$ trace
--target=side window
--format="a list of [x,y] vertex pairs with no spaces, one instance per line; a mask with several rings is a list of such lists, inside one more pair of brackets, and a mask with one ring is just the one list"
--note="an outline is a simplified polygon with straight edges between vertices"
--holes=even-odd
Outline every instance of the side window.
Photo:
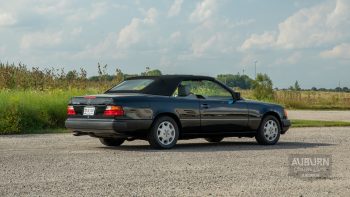
[[177,96],[182,97],[187,97],[194,96],[201,99],[206,99],[225,100],[232,99],[232,96],[230,92],[218,84],[212,81],[206,80],[191,80],[187,81],[182,81],[178,88],[177,89],[174,94]]

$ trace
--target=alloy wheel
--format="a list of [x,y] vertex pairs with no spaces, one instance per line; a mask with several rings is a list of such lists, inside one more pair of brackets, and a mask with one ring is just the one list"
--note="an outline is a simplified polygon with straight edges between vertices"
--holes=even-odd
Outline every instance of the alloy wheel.
[[167,145],[171,144],[174,140],[175,139],[175,135],[176,131],[174,126],[171,122],[167,121],[164,121],[160,123],[157,129],[157,138],[161,144],[162,143],[163,145]]
[[273,120],[268,120],[265,124],[263,129],[264,133],[264,138],[265,136],[266,140],[271,141],[275,140],[278,135],[278,124]]

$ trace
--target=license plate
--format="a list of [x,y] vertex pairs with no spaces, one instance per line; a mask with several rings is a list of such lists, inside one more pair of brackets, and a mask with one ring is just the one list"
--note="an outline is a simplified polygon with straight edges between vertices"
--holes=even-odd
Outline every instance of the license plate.
[[90,116],[94,115],[95,113],[95,107],[84,107],[83,115]]

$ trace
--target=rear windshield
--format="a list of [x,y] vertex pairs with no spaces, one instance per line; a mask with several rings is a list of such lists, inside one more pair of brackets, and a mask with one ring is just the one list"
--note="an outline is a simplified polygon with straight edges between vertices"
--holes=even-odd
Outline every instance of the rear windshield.
[[118,85],[109,90],[108,92],[119,91],[139,91],[143,89],[153,82],[155,80],[151,79],[135,79],[131,80],[128,80],[124,81]]

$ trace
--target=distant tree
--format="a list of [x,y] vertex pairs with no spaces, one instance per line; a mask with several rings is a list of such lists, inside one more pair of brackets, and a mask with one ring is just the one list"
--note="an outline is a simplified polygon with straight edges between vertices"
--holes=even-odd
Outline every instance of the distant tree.
[[294,85],[294,90],[299,91],[301,90],[301,88],[297,80]]
[[117,68],[116,70],[116,74],[113,81],[115,84],[118,84],[124,80],[124,75],[122,71],[120,70],[122,69]]
[[67,75],[66,73],[66,78],[68,81],[72,81],[77,79],[78,77],[78,73],[74,70],[72,71],[68,71]]
[[288,89],[294,91],[300,91],[301,89],[300,85],[299,84],[297,80],[292,87],[291,85]]
[[158,76],[162,75],[162,72],[160,70],[156,69],[154,70],[149,70],[146,72],[146,76]]
[[113,77],[108,76],[107,71],[107,67],[108,65],[106,64],[103,66],[100,65],[100,63],[98,63],[98,71],[99,79],[100,81],[104,81],[109,80],[109,81],[113,79]]
[[311,89],[312,91],[316,91],[319,90],[315,87],[312,87]]
[[84,80],[86,80],[87,76],[87,71],[85,69],[81,68],[80,69],[79,79]]
[[342,88],[341,87],[337,87],[336,86],[335,91],[340,92],[342,91]]
[[343,89],[343,92],[349,92],[350,91],[348,87],[343,87],[342,91]]
[[136,74],[124,74],[124,79],[128,79],[129,78],[139,76]]
[[249,78],[250,77],[246,75],[242,75],[236,74],[238,75],[228,74],[220,74],[219,76],[218,74],[216,78],[223,83],[230,87],[237,87],[241,89],[251,89],[253,84],[253,79]]
[[92,76],[88,78],[90,79],[88,80],[96,82],[99,81],[99,76]]
[[257,76],[255,82],[254,80],[254,84],[253,95],[259,100],[264,99],[268,99],[270,100],[274,98],[273,85],[272,81],[269,77],[268,75],[259,73]]

